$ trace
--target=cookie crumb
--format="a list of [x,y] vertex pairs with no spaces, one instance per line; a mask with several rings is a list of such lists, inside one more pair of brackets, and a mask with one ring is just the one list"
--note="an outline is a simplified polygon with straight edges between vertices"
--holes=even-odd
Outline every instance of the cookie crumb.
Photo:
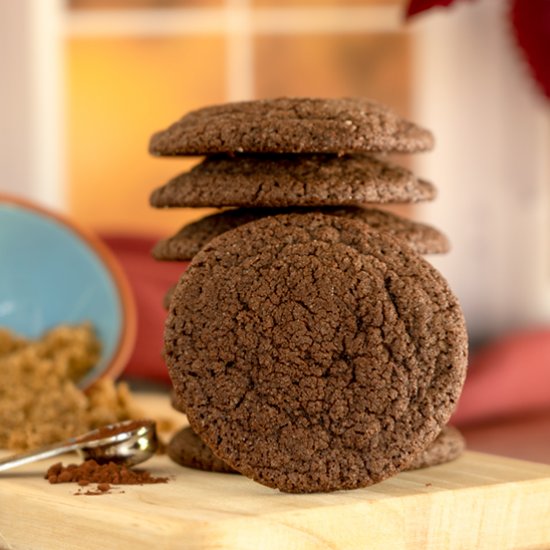
[[[110,493],[114,485],[136,485],[166,483],[169,478],[153,476],[150,472],[140,469],[133,469],[128,466],[111,462],[99,464],[94,459],[89,459],[80,464],[71,464],[64,466],[60,463],[56,463],[49,468],[44,477],[52,484],[77,482],[79,489],[74,495],[94,495]],[[84,492],[80,489],[86,487],[93,483],[97,484],[95,489],[89,489]]]

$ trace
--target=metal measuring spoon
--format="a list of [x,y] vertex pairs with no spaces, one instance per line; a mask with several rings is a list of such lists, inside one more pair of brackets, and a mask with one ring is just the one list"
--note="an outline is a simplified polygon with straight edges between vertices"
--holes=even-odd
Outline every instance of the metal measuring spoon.
[[0,460],[0,472],[5,470],[70,452],[75,451],[84,459],[94,459],[97,463],[114,462],[130,466],[138,464],[150,458],[156,451],[158,447],[158,441],[155,422],[148,420],[129,420],[103,427],[73,438],[37,449],[22,453]]

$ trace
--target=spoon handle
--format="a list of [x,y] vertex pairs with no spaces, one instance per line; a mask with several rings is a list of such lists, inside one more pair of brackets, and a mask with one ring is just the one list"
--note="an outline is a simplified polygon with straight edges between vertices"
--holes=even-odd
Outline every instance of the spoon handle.
[[48,445],[40,448],[10,456],[0,460],[0,472],[9,469],[33,462],[49,458],[75,450],[81,446],[73,441],[69,440],[64,442]]

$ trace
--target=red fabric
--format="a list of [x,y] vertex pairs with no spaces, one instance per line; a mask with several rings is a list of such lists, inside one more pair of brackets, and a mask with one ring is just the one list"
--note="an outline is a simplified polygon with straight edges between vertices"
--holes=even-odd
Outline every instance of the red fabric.
[[137,315],[137,330],[136,345],[123,375],[129,377],[145,379],[153,381],[171,383],[161,355],[163,344],[163,334],[166,312],[162,306],[163,298],[170,287],[176,283],[189,262],[157,262],[151,256],[150,251],[158,239],[151,237],[104,236],[103,240],[115,255],[126,274],[133,292],[136,303]]
[[447,7],[454,3],[455,0],[411,0],[406,11],[406,18],[412,17],[417,14],[437,6]]
[[550,99],[550,0],[512,0],[512,7],[510,14],[516,40],[530,66],[533,75],[546,97]]
[[[550,0],[509,0],[511,4],[510,14],[510,21],[516,41],[530,67],[531,72],[536,82],[546,97],[550,99]],[[410,0],[405,13],[406,19],[437,6],[450,6],[456,0]]]
[[452,423],[461,425],[546,410],[550,411],[550,328],[533,330],[514,333],[488,345],[473,356],[470,362],[466,383],[456,412],[452,419]]

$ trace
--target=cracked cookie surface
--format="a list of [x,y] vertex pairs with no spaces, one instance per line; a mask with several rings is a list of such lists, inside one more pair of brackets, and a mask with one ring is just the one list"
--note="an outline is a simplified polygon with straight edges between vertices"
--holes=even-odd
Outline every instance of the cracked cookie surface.
[[313,98],[283,98],[230,103],[206,107],[189,113],[166,129],[155,133],[150,140],[149,151],[156,155],[195,155],[244,152],[259,153],[334,153],[338,154],[354,152],[400,152],[407,153],[430,150],[434,141],[431,132],[401,118],[388,108],[364,98],[321,99]]
[[[287,213],[305,213],[307,209],[273,209],[265,208],[247,209],[243,208],[225,211],[207,216],[199,220],[183,226],[174,236],[158,241],[152,251],[152,255],[156,260],[165,261],[182,261],[191,259],[213,238],[225,232],[250,222],[264,217]],[[392,213],[370,208],[350,207],[329,207],[316,210],[321,213],[345,217],[366,223],[372,228],[381,232],[385,232],[405,242],[419,254],[431,254],[448,252],[450,245],[446,236],[434,227],[407,219]]]
[[382,480],[404,469],[433,441],[448,420],[462,388],[466,368],[467,338],[463,318],[457,301],[441,275],[411,249],[386,235],[364,230],[364,226],[352,220],[312,213],[275,216],[249,223],[215,238],[196,256],[174,291],[165,330],[165,357],[176,393],[194,431],[231,467],[265,485],[289,492],[314,492],[363,487]]
[[220,156],[209,157],[189,171],[179,175],[152,192],[150,202],[153,207],[219,207],[234,206],[255,207],[360,206],[372,203],[404,203],[431,200],[436,197],[436,189],[431,183],[417,178],[411,171],[387,161],[366,155],[347,155],[340,157],[332,155],[264,155],[260,156],[243,155],[234,157]]

